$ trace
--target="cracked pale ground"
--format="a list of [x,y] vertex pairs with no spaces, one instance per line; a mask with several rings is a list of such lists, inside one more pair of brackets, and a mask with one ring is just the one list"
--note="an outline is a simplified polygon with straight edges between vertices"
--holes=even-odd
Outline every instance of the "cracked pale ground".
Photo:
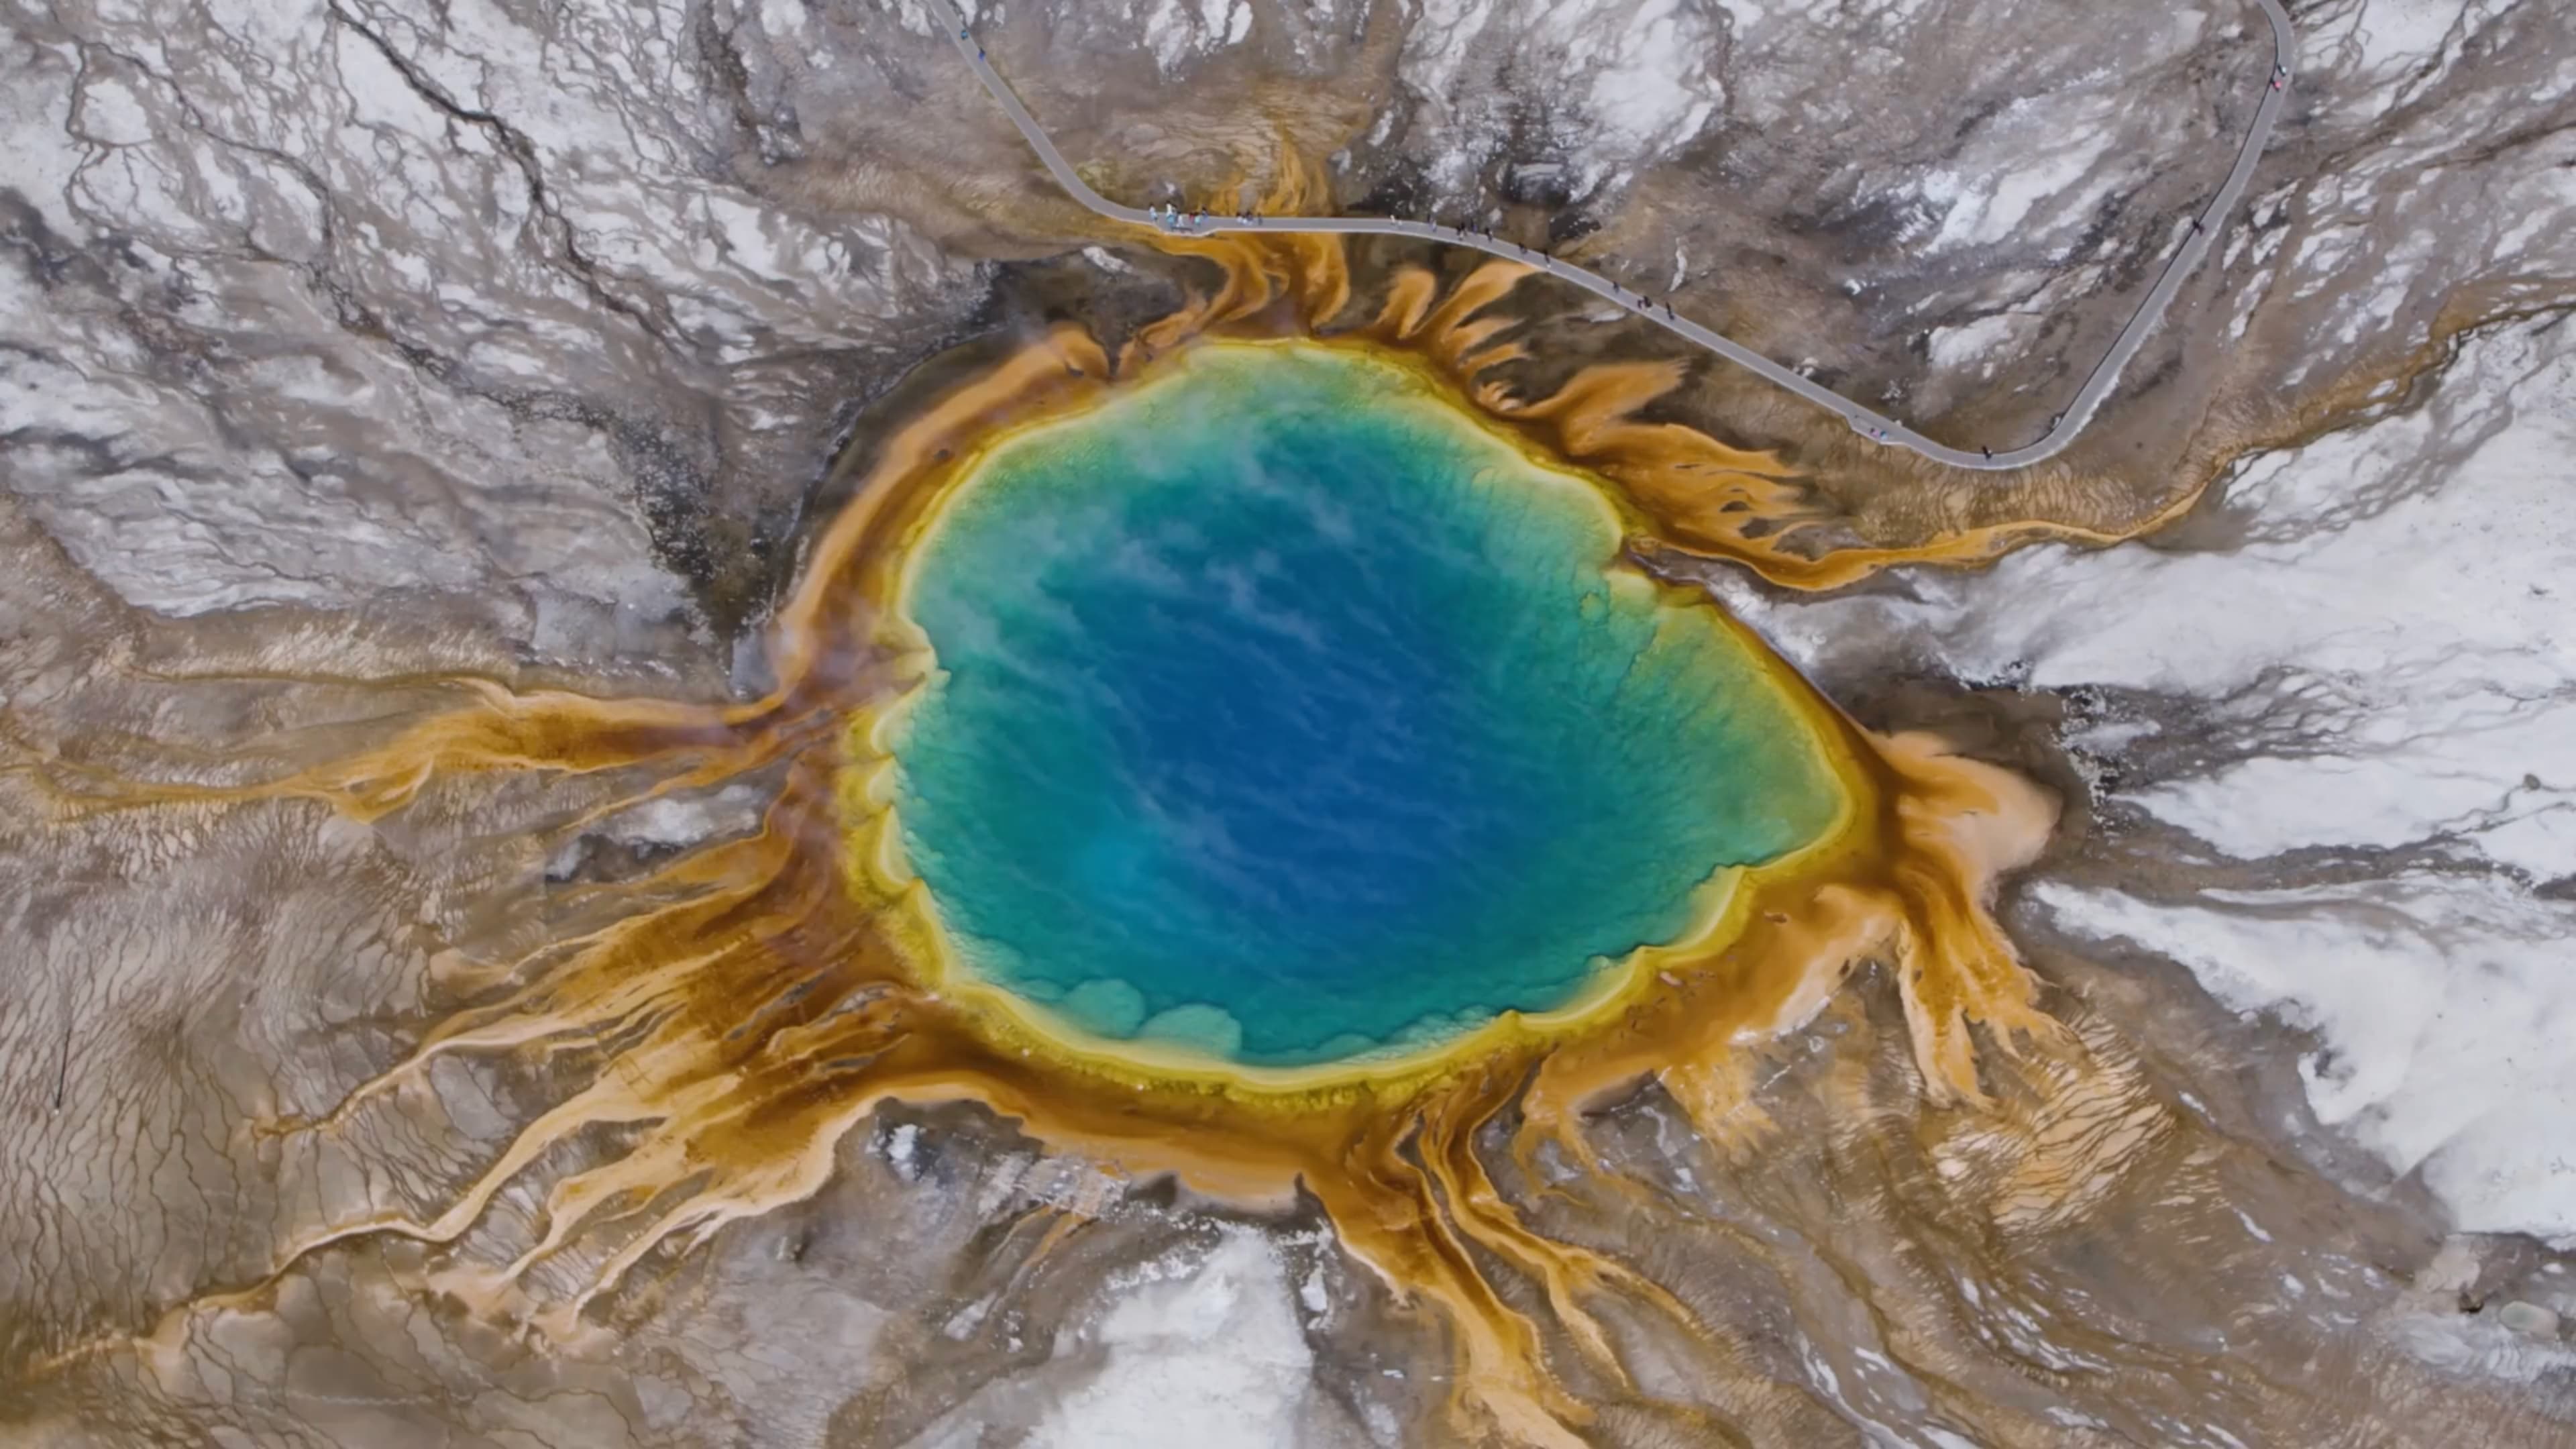
[[[551,1140],[446,1237],[417,1237],[553,1108],[650,1069],[616,1031],[443,1055],[363,1113],[333,1109],[566,943],[612,934],[676,873],[714,873],[802,783],[788,755],[696,781],[665,759],[578,774],[480,769],[244,801],[225,791],[360,757],[486,688],[727,705],[791,676],[776,618],[855,474],[924,410],[1065,326],[1113,351],[1217,285],[1216,270],[1111,237],[1054,192],[953,55],[927,1],[0,4],[0,1259],[0,1442],[79,1445],[1446,1445],[1516,1432],[1455,1406],[1459,1321],[1356,1252],[1316,1200],[1217,1201],[977,1105],[885,1102],[827,1141],[810,1181],[663,1246],[595,1294],[633,1227],[611,1214],[494,1295],[477,1290],[547,1236],[559,1187],[656,1151],[651,1122],[595,1122]],[[1865,968],[1798,1031],[1597,1104],[1574,1144],[1516,1157],[1509,1111],[1451,1145],[1492,1178],[1484,1216],[1606,1267],[1567,1290],[1542,1254],[1460,1250],[1531,1337],[1565,1432],[1597,1445],[2576,1444],[2575,1099],[2576,505],[2576,15],[2562,5],[2333,0],[2293,7],[2303,51],[2292,105],[2232,229],[2078,449],[2029,476],[1965,477],[1882,458],[1808,409],[1595,305],[1526,283],[1495,304],[1511,396],[1543,399],[1588,366],[1674,363],[1650,415],[1784,458],[1823,559],[1967,538],[2152,536],[2105,550],[2040,543],[1979,572],[1899,567],[1820,595],[1766,585],[1704,547],[1640,546],[1659,570],[1705,581],[1870,730],[1927,729],[2058,794],[2058,827],[1998,909],[2079,1051],[1988,1066],[1984,1107],[1930,1099],[1890,972]],[[1138,204],[1321,178],[1331,208],[1470,219],[1571,254],[1943,438],[2034,432],[2101,348],[2218,174],[2262,79],[2261,19],[2239,5],[1808,0],[1121,0],[978,7],[994,62],[1103,188]],[[1362,303],[1464,274],[1468,260],[1371,244],[1350,257]]]

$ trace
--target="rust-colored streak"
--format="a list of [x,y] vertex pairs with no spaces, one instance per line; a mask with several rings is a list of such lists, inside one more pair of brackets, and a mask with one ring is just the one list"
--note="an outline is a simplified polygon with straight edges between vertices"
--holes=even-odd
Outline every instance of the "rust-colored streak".
[[[1239,1202],[1281,1203],[1302,1187],[1324,1206],[1350,1252],[1452,1323],[1460,1357],[1452,1409],[1468,1432],[1551,1446],[1579,1445],[1586,1412],[1547,1362],[1548,1335],[1489,1282],[1479,1251],[1533,1281],[1557,1329],[1598,1373],[1623,1377],[1612,1335],[1588,1305],[1617,1294],[1684,1321],[1682,1306],[1622,1265],[1531,1231],[1478,1160],[1477,1133],[1516,1100],[1520,1165],[1551,1142],[1583,1164],[1582,1114],[1609,1095],[1658,1074],[1714,1140],[1749,1140],[1740,1051],[1811,1017],[1857,961],[1895,966],[1925,1086],[1934,1100],[1981,1101],[1972,1022],[2008,1041],[2053,1030],[1986,905],[1998,875],[2028,861],[2053,820],[2048,799],[2000,770],[1859,730],[1782,666],[1845,776],[1855,806],[1834,837],[1741,893],[1730,926],[1706,947],[1642,953],[1634,989],[1603,1020],[1565,1037],[1503,1033],[1477,1056],[1395,1076],[1268,1094],[1120,1074],[1036,1051],[922,981],[899,904],[852,885],[872,822],[843,721],[903,689],[909,641],[872,603],[944,488],[998,432],[1076,408],[1202,335],[1311,336],[1352,307],[1354,278],[1332,239],[1233,235],[1159,243],[1218,265],[1222,285],[1140,332],[1116,362],[1082,330],[1062,326],[939,399],[886,440],[808,556],[800,585],[775,620],[778,688],[754,703],[718,707],[467,687],[466,702],[351,758],[249,786],[83,788],[100,803],[298,794],[364,820],[399,811],[445,776],[654,767],[658,789],[786,762],[784,788],[757,835],[700,849],[607,892],[629,908],[525,956],[468,973],[491,989],[423,1030],[412,1056],[317,1118],[267,1122],[270,1134],[359,1134],[371,1116],[427,1109],[429,1068],[450,1054],[570,1055],[598,1062],[595,1076],[533,1121],[436,1215],[351,1220],[293,1245],[282,1263],[364,1233],[454,1244],[548,1150],[601,1123],[627,1129],[622,1152],[552,1181],[535,1240],[506,1265],[452,1261],[433,1284],[473,1310],[569,1338],[585,1332],[583,1309],[661,1245],[698,1243],[730,1222],[816,1192],[844,1135],[882,1103],[980,1102],[1053,1146]],[[1487,262],[1445,289],[1421,268],[1399,271],[1350,345],[1400,349],[1452,381],[1456,398],[1536,449],[1605,478],[1639,533],[1724,557],[1790,587],[1826,587],[1893,562],[1982,558],[2023,532],[1987,529],[1914,550],[1797,550],[1811,514],[1788,462],[1636,413],[1681,380],[1668,362],[1595,365],[1538,402],[1515,403],[1481,374],[1517,354],[1493,308],[1529,269]],[[581,1241],[593,1266],[572,1296],[540,1294],[534,1270]]]

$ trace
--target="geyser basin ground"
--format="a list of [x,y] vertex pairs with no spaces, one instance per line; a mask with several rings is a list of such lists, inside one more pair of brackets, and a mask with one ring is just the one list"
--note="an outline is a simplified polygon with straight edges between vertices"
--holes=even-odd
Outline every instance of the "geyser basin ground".
[[1642,948],[1701,941],[1722,930],[1741,870],[1779,860],[1833,831],[1847,798],[1780,666],[1704,600],[1659,586],[1620,561],[1620,518],[1595,483],[1541,466],[1411,367],[1355,348],[1209,342],[1086,410],[1010,435],[967,464],[908,541],[891,602],[924,636],[934,667],[876,740],[890,755],[899,867],[926,883],[948,986],[989,989],[1012,1013],[1077,1051],[1132,1060],[1294,1070],[1378,1064],[1448,1045],[1507,1013],[1564,1019],[1615,997]]

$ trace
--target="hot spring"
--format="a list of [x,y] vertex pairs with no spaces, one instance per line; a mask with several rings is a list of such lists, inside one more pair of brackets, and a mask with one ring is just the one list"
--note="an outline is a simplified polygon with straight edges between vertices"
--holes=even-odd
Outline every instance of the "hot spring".
[[1025,1018],[1078,1050],[1265,1068],[1317,1068],[1403,1057],[1444,1046],[1504,1014],[1568,1013],[1613,994],[1638,948],[1684,942],[1715,929],[1741,870],[1783,857],[1831,830],[1841,788],[1769,662],[1712,607],[1623,563],[1621,519],[1595,482],[1541,465],[1404,365],[1360,351],[1309,344],[1210,343],[1131,391],[1011,436],[970,464],[910,545],[894,603],[925,636],[933,663],[917,693],[884,727],[903,864],[926,886],[952,974],[998,992]]

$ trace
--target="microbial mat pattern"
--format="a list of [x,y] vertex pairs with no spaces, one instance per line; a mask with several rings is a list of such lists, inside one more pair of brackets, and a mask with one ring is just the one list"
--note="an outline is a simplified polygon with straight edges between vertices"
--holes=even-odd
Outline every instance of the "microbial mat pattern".
[[[1979,1050],[2055,1058],[2067,1042],[1985,908],[1998,876],[2031,858],[2055,814],[2041,791],[1921,738],[1864,732],[1707,597],[1662,584],[1633,562],[1637,540],[1734,559],[1789,588],[1854,578],[1910,553],[1806,548],[1797,480],[1778,458],[1635,415],[1677,382],[1665,366],[1587,367],[1533,400],[1487,376],[1518,353],[1491,310],[1529,271],[1496,263],[1448,281],[1405,269],[1362,309],[1338,241],[1202,238],[1172,243],[1215,264],[1223,285],[1112,348],[1067,325],[949,384],[849,463],[773,631],[774,689],[724,705],[426,682],[450,701],[374,746],[264,779],[86,782],[76,808],[94,813],[301,798],[357,822],[394,821],[481,792],[559,792],[576,820],[742,779],[776,782],[759,828],[498,918],[451,957],[410,1055],[316,1111],[277,1111],[255,1129],[287,1151],[407,1129],[455,1058],[549,1061],[572,1085],[436,1207],[327,1214],[285,1244],[272,1277],[173,1308],[173,1323],[255,1297],[309,1256],[369,1239],[411,1243],[452,1309],[562,1343],[595,1342],[603,1318],[725,1228],[821,1192],[845,1138],[887,1104],[976,1103],[1056,1152],[1252,1209],[1311,1202],[1355,1259],[1448,1328],[1450,1414],[1528,1443],[1571,1446],[1590,1412],[1568,1376],[1624,1372],[1589,1304],[1605,1292],[1694,1333],[1685,1308],[1635,1272],[1521,1221],[1476,1143],[1493,1128],[1512,1174],[1593,1163],[1584,1114],[1651,1077],[1716,1141],[1751,1124],[1747,1048],[1814,1016],[1860,963],[1889,962],[1923,1088],[1935,1102],[1984,1101]],[[1539,1285],[1544,1309],[1505,1296],[1494,1262]],[[1967,535],[1924,552],[1948,557],[1992,546]]]
[[1537,465],[1401,364],[1346,348],[1276,343],[1206,344],[1142,387],[991,451],[916,543],[904,601],[936,658],[915,703],[890,720],[904,856],[930,889],[962,971],[1077,1033],[1225,1063],[1293,1068],[1386,1058],[1445,1045],[1504,1012],[1555,1013],[1617,989],[1635,951],[1717,931],[1738,874],[1822,838],[1843,813],[1843,791],[1778,677],[1704,599],[1658,586],[1620,559],[1620,522],[1594,482]]

